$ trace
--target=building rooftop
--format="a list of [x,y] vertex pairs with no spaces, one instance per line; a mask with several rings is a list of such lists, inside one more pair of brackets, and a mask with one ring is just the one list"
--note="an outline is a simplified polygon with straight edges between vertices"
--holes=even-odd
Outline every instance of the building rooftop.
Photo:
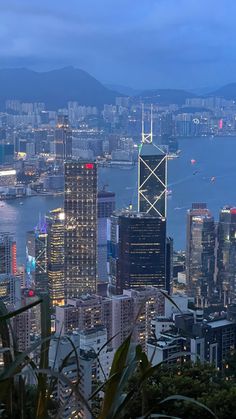
[[113,192],[106,191],[104,190],[100,190],[102,191],[98,191],[98,198],[104,198],[115,197],[115,193]]
[[221,327],[234,325],[235,323],[226,319],[218,319],[220,320],[216,320],[208,322],[207,325],[211,327],[212,328],[214,328]]
[[106,329],[105,327],[101,325],[102,326],[96,326],[87,330],[82,330],[78,333],[81,335],[83,335],[87,336],[92,335],[97,333],[101,334],[101,333],[103,334]]
[[114,212],[113,215],[114,216],[119,217],[117,216],[133,219],[154,219],[158,218],[159,219],[160,217],[155,216],[148,213],[141,212],[129,210],[123,209],[125,210],[119,210]]

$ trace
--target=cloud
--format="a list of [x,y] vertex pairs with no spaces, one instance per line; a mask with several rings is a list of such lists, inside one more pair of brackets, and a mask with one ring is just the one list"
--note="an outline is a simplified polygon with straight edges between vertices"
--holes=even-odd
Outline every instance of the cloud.
[[34,1],[30,0],[9,0],[4,4],[0,4],[0,61],[3,66],[26,66],[41,70],[67,65],[72,65],[85,69],[101,80],[129,84],[135,87],[185,87],[194,87],[211,83],[218,84],[232,80],[236,71],[236,51],[234,45],[234,18],[236,10],[236,0],[228,0],[224,3],[220,0],[85,0],[49,0]]

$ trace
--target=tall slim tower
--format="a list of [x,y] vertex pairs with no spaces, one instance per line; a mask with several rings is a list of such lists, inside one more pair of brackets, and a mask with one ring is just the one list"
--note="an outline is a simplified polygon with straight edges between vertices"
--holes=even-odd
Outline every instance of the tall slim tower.
[[64,115],[58,115],[58,119],[55,131],[55,154],[56,160],[63,162],[63,161],[70,160],[72,157],[72,132],[69,126],[69,123],[68,116]]
[[138,161],[138,211],[148,213],[152,215],[161,217],[162,218],[166,218],[167,204],[166,206],[167,194],[167,155],[163,149],[159,146],[156,146],[153,142],[153,133],[152,108],[151,110],[150,132],[146,133],[144,127],[144,110],[142,113],[142,143],[141,143]]
[[[158,146],[153,143],[153,122],[152,107],[151,105],[150,120],[150,131],[147,132],[145,128],[144,113],[144,107],[142,107],[142,141],[140,147],[138,161],[138,212],[145,213],[157,218],[156,224],[158,223],[157,233],[160,236],[155,238],[160,244],[160,260],[164,263],[165,269],[164,275],[165,279],[163,288],[169,291],[170,289],[170,274],[169,267],[171,267],[171,263],[168,257],[171,257],[171,253],[167,251],[166,225],[167,209],[167,154],[161,146]],[[160,265],[160,276],[163,276],[163,269]]]
[[[48,281],[47,262],[48,258],[47,251],[47,242],[48,237],[46,228],[46,224],[40,222],[38,226],[32,231],[27,232],[27,260],[28,258],[27,268],[29,267],[30,282],[32,282],[32,285],[35,289],[36,293],[48,292]],[[28,265],[30,261],[30,268]]]
[[102,190],[98,192],[98,231],[97,246],[98,244],[97,253],[97,274],[98,280],[103,281],[108,281],[107,258],[107,223],[109,218],[115,209],[115,193],[106,191],[107,190]]
[[65,289],[67,297],[76,298],[84,293],[92,293],[96,291],[96,261],[97,239],[97,167],[95,163],[80,161],[65,162],[65,195],[64,202],[65,224]]
[[48,258],[48,264],[47,268],[48,272],[49,293],[52,306],[63,305],[65,300],[65,292],[64,269],[64,230],[65,232],[64,224],[65,216],[63,211],[61,208],[57,208],[49,212],[49,213],[46,217],[47,230],[48,236],[47,248]]
[[0,236],[0,274],[10,274],[15,275],[17,270],[16,255],[16,243],[14,239],[12,234],[8,233],[1,233]]
[[214,290],[214,278],[215,256],[215,225],[213,216],[207,208],[205,204],[202,203],[192,204],[192,209],[188,211],[187,215],[186,266],[186,277],[188,293],[189,296],[195,297],[198,306],[203,306],[212,298]]
[[236,280],[235,282],[236,274],[236,208],[230,207],[223,207],[220,212],[217,234],[217,285],[221,300],[225,306],[232,303],[235,303],[236,299]]

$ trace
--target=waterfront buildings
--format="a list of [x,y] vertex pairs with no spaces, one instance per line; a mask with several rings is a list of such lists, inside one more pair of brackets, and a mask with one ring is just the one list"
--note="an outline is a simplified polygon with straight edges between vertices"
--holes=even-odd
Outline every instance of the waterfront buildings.
[[15,185],[16,183],[16,171],[14,168],[10,167],[6,167],[2,166],[0,169],[0,187],[10,187]]
[[236,225],[236,208],[230,207],[225,207],[220,210],[219,221],[217,231],[217,287],[222,301],[225,306],[232,302],[235,302],[236,294]]
[[64,202],[65,224],[65,289],[67,298],[76,298],[85,293],[94,293],[96,290],[96,263],[97,241],[97,168],[96,163],[80,161],[65,162],[65,195]]

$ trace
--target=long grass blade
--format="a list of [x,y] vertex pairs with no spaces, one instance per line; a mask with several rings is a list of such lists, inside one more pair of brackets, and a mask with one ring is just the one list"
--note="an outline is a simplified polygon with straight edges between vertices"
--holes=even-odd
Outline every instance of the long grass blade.
[[179,395],[172,395],[174,396],[170,396],[161,401],[160,404],[162,404],[171,401],[182,401],[194,404],[199,407],[205,410],[209,413],[216,419],[218,419],[214,412],[205,405],[196,400],[185,396]]

